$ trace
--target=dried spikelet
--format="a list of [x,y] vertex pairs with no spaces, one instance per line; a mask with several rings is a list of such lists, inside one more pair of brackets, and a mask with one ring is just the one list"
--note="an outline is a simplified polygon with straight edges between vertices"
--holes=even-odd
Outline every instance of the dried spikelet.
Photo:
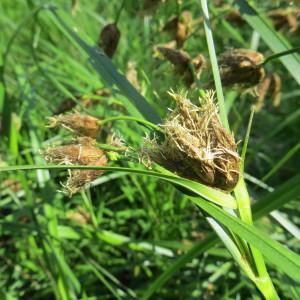
[[94,138],[97,136],[100,131],[99,121],[98,119],[88,115],[78,114],[80,113],[76,113],[74,114],[61,114],[57,116],[51,117],[49,119],[49,123],[48,127],[53,128],[53,127],[62,126],[77,134],[82,136],[86,136]]
[[[65,185],[64,185],[68,193],[71,195],[78,192],[79,191],[87,184],[91,182],[100,176],[105,172],[101,170],[72,170],[68,179]],[[90,163],[91,165],[96,166],[102,167],[107,165],[107,158],[104,154],[100,158]]]
[[127,68],[126,77],[131,84],[138,90],[140,90],[140,83],[138,79],[136,68],[136,63],[131,61],[129,61],[127,65]]
[[182,50],[173,49],[159,46],[157,49],[163,56],[164,58],[172,63],[180,73],[184,72],[189,66],[190,61],[191,59],[188,53]]
[[207,91],[199,107],[193,104],[187,99],[185,95],[172,93],[170,94],[176,102],[176,107],[161,126],[165,134],[165,138],[163,142],[159,142],[155,139],[146,139],[142,152],[144,157],[148,158],[153,161],[182,176],[223,190],[232,190],[238,181],[239,175],[239,158],[233,136],[226,131],[219,120],[218,111],[213,99],[214,94],[210,91]]
[[227,21],[232,24],[240,27],[245,25],[246,23],[246,22],[242,16],[239,10],[235,9],[232,9],[225,17],[226,21]]
[[254,89],[255,96],[256,94],[254,107],[256,111],[260,111],[262,108],[264,104],[264,100],[268,95],[272,101],[272,103],[274,107],[278,107],[280,105],[281,97],[281,87],[282,85],[281,78],[277,73],[273,73],[273,74],[264,78]]
[[[68,164],[70,165],[75,164],[84,165],[107,166],[107,158],[102,150],[95,147],[94,145],[95,141],[87,136],[82,138],[78,139],[78,144],[73,144],[62,146],[57,147],[49,148],[44,151],[44,156],[47,161],[56,163],[61,164]],[[103,170],[71,170],[69,173],[69,178],[64,186],[67,192],[71,195],[77,192],[86,184],[92,181],[103,174]]]
[[120,31],[115,23],[113,23],[105,26],[102,30],[99,37],[98,46],[103,49],[103,50],[108,57],[112,58],[117,48],[120,37]]
[[267,16],[271,19],[276,30],[282,30],[288,28],[290,33],[294,33],[298,31],[299,27],[300,9],[300,8],[294,7],[291,7],[283,9],[283,8],[273,10],[268,13]]
[[176,42],[178,47],[180,48],[188,37],[192,21],[192,17],[190,13],[188,11],[184,11],[181,15],[180,17],[176,16],[172,16],[167,22],[162,29],[162,31],[168,32]]
[[271,95],[272,103],[274,107],[279,107],[281,102],[281,92],[282,82],[281,78],[277,73],[273,73],[271,76],[271,80],[270,91]]
[[254,92],[256,96],[255,98],[254,109],[257,113],[258,112],[263,108],[265,98],[268,93],[270,87],[271,81],[270,77],[266,77],[254,88]]
[[[203,55],[199,55],[192,59],[188,53],[184,51],[165,47],[158,46],[156,49],[162,54],[164,58],[173,64],[175,68],[175,73],[180,76],[181,76],[184,82],[187,86],[191,86],[194,81],[194,75],[199,74],[202,68],[206,65],[206,61]],[[197,74],[194,74],[191,67],[193,65]]]
[[262,54],[258,52],[252,50],[246,49],[232,49],[221,54],[218,58],[220,69],[220,73],[223,86],[238,85],[244,87],[249,87],[253,86],[257,84],[265,77],[265,73],[264,68],[260,66],[264,58]]

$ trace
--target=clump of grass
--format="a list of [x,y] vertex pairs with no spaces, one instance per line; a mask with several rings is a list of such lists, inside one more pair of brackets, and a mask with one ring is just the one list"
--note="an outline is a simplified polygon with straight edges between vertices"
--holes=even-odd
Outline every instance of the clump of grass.
[[204,96],[200,99],[201,103],[200,107],[195,106],[184,94],[169,93],[176,102],[176,107],[161,126],[165,135],[163,142],[161,142],[156,139],[151,140],[147,139],[143,151],[152,160],[158,163],[184,177],[219,188],[223,190],[232,190],[237,183],[239,176],[239,156],[237,152],[236,145],[233,135],[228,133],[222,125],[218,116],[218,109],[214,101],[214,93],[211,91],[207,91]]

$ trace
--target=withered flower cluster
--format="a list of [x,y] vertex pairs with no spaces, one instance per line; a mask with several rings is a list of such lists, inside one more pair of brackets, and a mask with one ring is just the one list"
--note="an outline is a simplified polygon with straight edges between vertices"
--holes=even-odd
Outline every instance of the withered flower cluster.
[[[291,7],[273,9],[269,10],[266,14],[270,19],[273,24],[274,28],[281,31],[288,30],[291,34],[299,33],[300,8],[295,6]],[[232,24],[238,26],[242,26],[246,24],[246,22],[239,10],[235,9],[230,9],[230,11],[226,14],[225,19]]]
[[146,139],[142,150],[144,157],[159,164],[183,177],[218,188],[227,191],[233,190],[239,178],[239,157],[233,135],[226,131],[219,120],[217,107],[214,101],[214,95],[212,91],[207,91],[204,97],[200,99],[201,103],[199,107],[194,104],[182,94],[169,93],[176,102],[176,107],[167,118],[161,126],[164,132],[164,140],[161,142],[156,139]]
[[191,31],[192,26],[193,24],[193,20],[191,15],[189,11],[185,11],[179,16],[172,16],[166,23],[163,27],[162,30],[164,32],[168,32],[171,36],[176,42],[178,48],[181,48],[188,37]]
[[287,29],[291,33],[299,33],[299,29],[300,9],[299,7],[290,7],[286,8],[281,8],[269,11],[267,15],[272,21],[274,26],[276,30],[282,30]]
[[182,50],[167,47],[159,46],[155,48],[160,54],[174,66],[174,72],[181,77],[184,82],[187,86],[191,86],[195,80],[194,76],[199,77],[201,72],[206,66],[206,60],[204,56],[200,54],[193,58],[186,52]]
[[100,35],[98,41],[98,46],[103,49],[104,53],[109,57],[112,58],[117,48],[121,34],[119,29],[118,28],[116,23],[112,23],[105,26],[100,33]]
[[281,97],[281,77],[276,73],[267,74],[263,66],[261,65],[264,59],[262,54],[253,50],[240,48],[241,49],[235,49],[229,50],[219,55],[218,59],[222,84],[226,87],[231,86],[236,86],[249,92],[254,96],[254,107],[256,111],[261,110],[264,104],[264,100],[266,96],[269,96],[272,101],[274,107],[278,107],[280,105]]
[[[95,118],[87,115],[83,115],[76,113],[75,114],[57,115],[59,116],[49,118],[50,122],[49,127],[61,126],[70,130],[78,137],[75,143],[49,148],[44,151],[44,156],[47,161],[53,163],[75,165],[90,165],[102,167],[107,165],[108,161],[104,151],[96,147],[96,137],[100,131],[99,121]],[[64,185],[66,192],[71,195],[77,192],[88,183],[89,183],[104,173],[102,170],[92,170],[69,170],[69,176],[66,183]]]
[[253,86],[259,83],[265,76],[265,72],[264,68],[260,66],[264,59],[262,54],[253,50],[240,48],[241,49],[231,49],[223,53],[218,56],[218,60],[220,71],[221,78],[223,86],[230,86],[236,84],[244,87],[248,87]]

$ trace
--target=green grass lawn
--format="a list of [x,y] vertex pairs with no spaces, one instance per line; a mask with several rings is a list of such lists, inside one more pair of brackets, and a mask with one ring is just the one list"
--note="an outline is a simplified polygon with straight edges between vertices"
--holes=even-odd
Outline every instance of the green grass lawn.
[[[300,299],[300,212],[298,203],[300,198],[300,133],[300,57],[298,53],[300,30],[300,9],[298,1],[243,1],[167,0],[163,1],[79,0],[30,0],[18,1],[2,0],[0,4],[0,286],[0,299],[143,299]],[[218,107],[219,114],[203,111],[208,95],[207,90],[215,90],[214,101],[210,108]],[[105,36],[102,30],[109,24],[115,24]],[[210,139],[215,135],[226,139],[218,143]],[[206,148],[199,147],[199,139],[204,139]],[[82,116],[90,116],[89,123],[81,121]],[[99,47],[105,49],[111,60]],[[67,120],[74,113],[75,119]]]

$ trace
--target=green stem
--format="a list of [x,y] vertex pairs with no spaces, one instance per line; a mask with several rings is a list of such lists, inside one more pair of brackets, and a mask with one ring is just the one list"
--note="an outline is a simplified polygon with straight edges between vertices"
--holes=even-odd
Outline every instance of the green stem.
[[219,70],[218,65],[214,44],[209,16],[208,8],[207,4],[207,0],[201,0],[201,4],[204,18],[204,27],[206,35],[207,42],[209,53],[212,68],[213,74],[216,90],[218,101],[219,108],[220,112],[220,118],[224,127],[229,131],[229,126],[225,104],[224,96],[222,86]]
[[122,12],[125,5],[125,0],[123,0],[119,9],[116,16],[115,21],[116,26],[118,22],[120,17],[121,13]]
[[[235,235],[233,235],[233,241],[235,241],[240,252],[245,254],[245,258],[248,264],[251,268],[252,272],[244,270],[254,282],[266,299],[275,300],[279,299],[265,265],[264,259],[260,251],[246,242],[239,244],[239,239],[235,239]],[[208,47],[213,73],[220,112],[220,118],[225,128],[229,131],[229,125],[226,110],[220,75],[217,60],[211,27],[210,25],[208,8],[207,4],[207,0],[201,0],[201,4],[204,17],[204,25]],[[250,225],[253,225],[250,199],[243,175],[244,171],[244,164],[253,116],[253,110],[251,114],[246,136],[244,147],[242,153],[242,157],[240,167],[241,172],[239,181],[234,191],[239,213],[241,220]]]
[[99,125],[104,125],[102,124],[108,123],[113,121],[122,120],[130,121],[134,121],[143,125],[150,128],[160,132],[163,132],[161,128],[157,125],[154,124],[154,123],[147,121],[143,119],[138,118],[130,116],[118,116],[114,117],[110,117],[102,120],[99,120]]
[[296,52],[300,52],[300,46],[298,47],[297,47],[284,51],[276,53],[265,58],[263,62],[259,65],[257,66],[260,67],[273,60],[281,57],[284,56],[295,53]]

